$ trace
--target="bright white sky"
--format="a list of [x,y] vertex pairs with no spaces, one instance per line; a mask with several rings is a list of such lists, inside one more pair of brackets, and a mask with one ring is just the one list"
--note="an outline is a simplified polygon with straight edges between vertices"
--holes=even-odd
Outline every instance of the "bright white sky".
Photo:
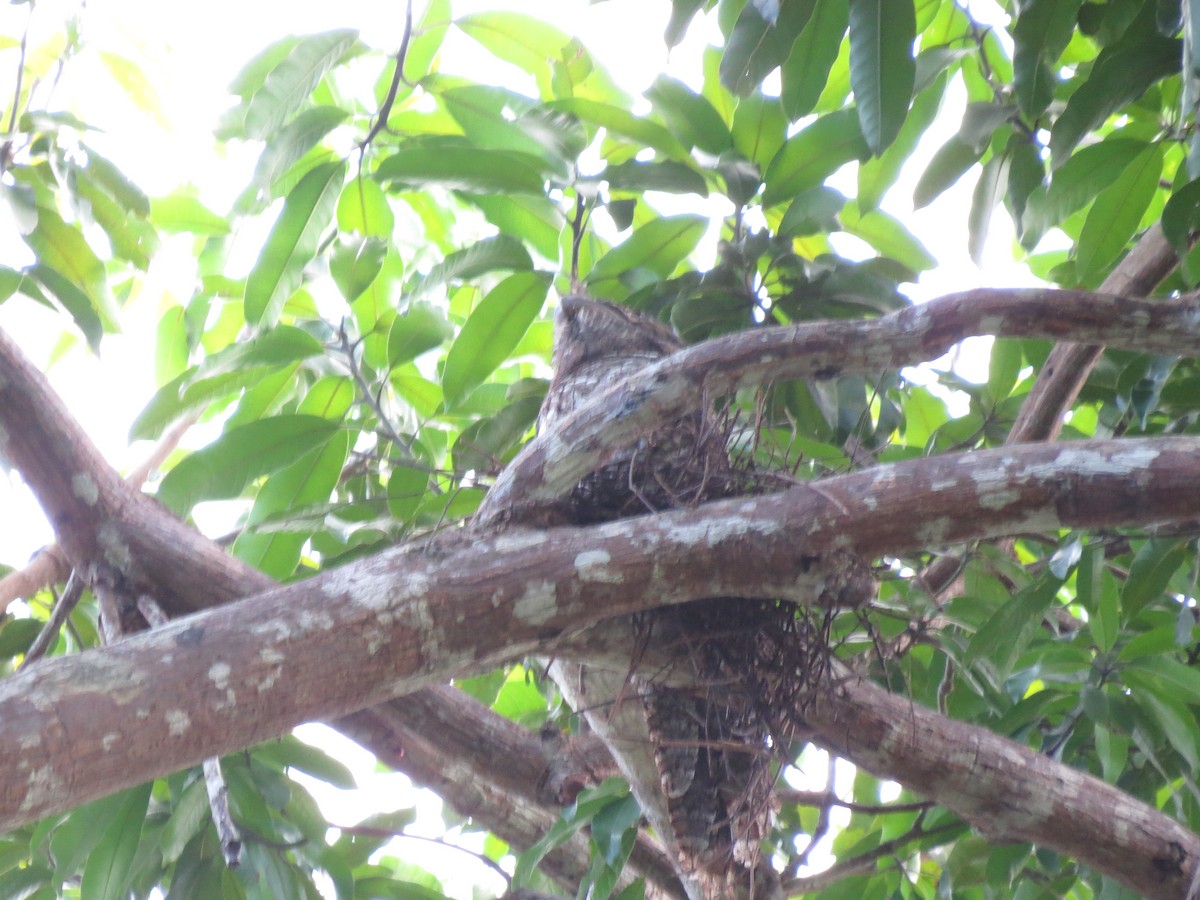
[[[392,53],[403,30],[403,0],[297,0],[284,4],[237,0],[179,3],[160,0],[90,0],[81,22],[90,50],[69,65],[53,105],[73,109],[105,132],[91,140],[153,197],[190,182],[212,208],[223,212],[250,176],[258,147],[216,149],[211,133],[219,115],[231,103],[225,88],[248,58],[284,34],[354,27],[368,45]],[[73,412],[117,467],[128,467],[147,451],[126,446],[126,428],[154,391],[151,357],[153,326],[165,304],[185,301],[191,284],[180,280],[170,261],[173,254],[190,254],[190,242],[184,238],[167,245],[142,289],[125,310],[124,334],[106,338],[99,361],[88,352],[73,352],[49,368],[51,378]],[[623,87],[636,96],[663,70],[695,83],[702,42],[693,42],[667,53],[661,37],[669,11],[668,0],[614,0],[592,4],[579,0],[453,0],[454,14],[495,7],[517,9],[549,20],[580,37]],[[885,209],[903,220],[943,264],[909,292],[918,300],[972,287],[1033,284],[1032,276],[1012,262],[1012,228],[1003,212],[996,215],[982,271],[966,260],[966,223],[972,176],[924,210],[913,212],[907,199],[929,155],[957,129],[963,99],[951,96],[913,163],[885,201]],[[27,492],[0,475],[0,561],[17,566],[52,538]],[[0,326],[13,330],[36,362],[45,363],[62,323],[19,297],[0,305]],[[514,70],[492,63],[485,50],[451,29],[442,56],[444,69],[512,85]],[[337,754],[353,763],[370,803],[382,796],[404,797],[404,776],[371,773],[372,758],[348,743]],[[137,61],[145,70],[151,90],[137,105],[116,85],[95,51],[106,51]],[[29,46],[35,49],[54,36],[65,16],[78,8],[79,0],[38,0]],[[4,211],[0,211],[0,243],[7,265],[20,266],[29,260]],[[359,804],[340,802],[331,791],[321,791],[321,801],[334,820],[357,821]],[[27,6],[0,6],[0,34],[18,35],[24,27]],[[16,50],[0,51],[0,95],[6,108],[16,66]],[[998,13],[992,0],[974,0],[968,4],[979,19],[990,19]],[[474,866],[462,856],[449,856],[446,865],[474,876]],[[396,850],[423,859],[433,852],[424,845]],[[986,363],[986,345],[976,345],[963,355]],[[835,185],[852,196],[853,174]],[[453,887],[469,897],[470,878]],[[967,373],[980,378],[978,365]],[[416,0],[418,17],[424,0]]]

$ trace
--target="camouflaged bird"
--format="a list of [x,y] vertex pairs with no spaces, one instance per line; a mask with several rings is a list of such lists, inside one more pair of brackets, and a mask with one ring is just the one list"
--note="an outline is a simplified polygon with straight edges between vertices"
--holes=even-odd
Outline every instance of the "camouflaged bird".
[[[744,896],[758,860],[759,846],[769,824],[772,773],[767,730],[753,701],[715,704],[702,684],[694,690],[666,687],[652,676],[630,675],[621,695],[608,699],[610,709],[591,709],[589,716],[612,716],[616,704],[641,704],[657,767],[658,786],[634,785],[640,799],[656,787],[665,800],[674,845],[686,876],[707,883],[709,896]],[[570,498],[568,515],[574,524],[596,523],[700,502],[733,494],[737,484],[726,448],[727,435],[721,419],[710,410],[698,410],[637,441],[577,485]],[[569,295],[560,304],[555,326],[554,375],[539,416],[539,434],[550,432],[566,416],[624,378],[685,346],[665,324],[614,304]],[[696,633],[696,623],[722,634],[737,629],[730,620],[744,618],[735,606],[716,598],[674,609],[655,610],[636,620],[637,639],[631,632],[631,667],[636,661],[638,640],[676,648],[674,665],[694,670],[700,682],[722,680],[725,699],[738,694],[736,682],[749,660],[727,658],[753,649],[724,647]],[[618,759],[622,753],[619,740],[610,745]],[[756,888],[756,897],[770,896],[771,891]],[[589,704],[604,704],[593,692]],[[586,678],[586,666],[574,677]]]

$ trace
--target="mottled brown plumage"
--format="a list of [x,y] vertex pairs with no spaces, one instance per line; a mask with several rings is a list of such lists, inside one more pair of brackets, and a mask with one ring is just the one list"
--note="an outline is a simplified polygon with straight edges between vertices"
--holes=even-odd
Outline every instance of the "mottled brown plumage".
[[[687,870],[716,880],[720,895],[734,896],[758,857],[758,845],[768,825],[771,772],[766,728],[751,698],[739,696],[739,685],[728,681],[732,669],[751,661],[744,658],[731,667],[727,655],[706,644],[711,630],[723,635],[744,628],[754,614],[717,598],[676,609],[655,611],[638,620],[642,639],[678,647],[679,666],[696,668],[699,682],[718,677],[726,681],[723,692],[732,705],[713,703],[706,688],[690,691],[667,688],[646,677],[634,678],[622,703],[643,703],[676,845]],[[605,521],[730,495],[736,484],[727,454],[725,428],[712,410],[697,410],[624,450],[577,486],[570,500],[570,517],[577,525]],[[573,296],[563,299],[555,325],[554,376],[539,417],[539,432],[550,431],[570,413],[622,379],[680,349],[684,344],[664,324],[620,306]],[[753,625],[747,642],[737,642],[735,653],[753,652]]]

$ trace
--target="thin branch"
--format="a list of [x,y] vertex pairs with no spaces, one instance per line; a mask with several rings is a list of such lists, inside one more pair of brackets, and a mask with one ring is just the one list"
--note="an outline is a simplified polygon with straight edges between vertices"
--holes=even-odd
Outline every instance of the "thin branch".
[[386,125],[396,98],[401,83],[412,86],[404,77],[404,67],[412,33],[412,0],[405,0],[405,25],[400,47],[395,56],[395,64],[393,76],[384,100],[368,133],[359,145],[360,154],[365,151],[374,139]]
[[22,669],[45,654],[82,596],[84,588],[83,582],[77,573],[72,572],[61,596],[55,605],[48,620],[26,653],[22,665]]

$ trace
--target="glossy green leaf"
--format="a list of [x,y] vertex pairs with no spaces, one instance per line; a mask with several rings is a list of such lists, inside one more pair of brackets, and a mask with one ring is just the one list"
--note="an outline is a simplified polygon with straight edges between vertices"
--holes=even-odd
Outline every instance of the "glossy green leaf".
[[98,352],[101,339],[105,331],[105,325],[88,295],[67,277],[46,265],[35,265],[28,270],[28,274],[48,292],[68,312],[94,352]]
[[837,215],[846,203],[846,197],[833,189],[822,186],[797,195],[784,215],[777,229],[780,235],[797,236],[838,230],[840,226],[837,219]]
[[463,16],[454,21],[457,26],[500,59],[513,64],[535,76],[548,77],[550,62],[561,58],[562,51],[571,41],[570,36],[542,19],[521,13],[506,11],[487,11]]
[[904,165],[909,161],[918,142],[933,122],[939,111],[947,80],[939,77],[935,82],[916,96],[910,113],[892,144],[881,155],[863,162],[859,167],[857,201],[864,210],[871,210],[877,207],[885,192],[896,182]]
[[334,106],[319,106],[300,112],[294,119],[270,135],[256,165],[253,182],[265,189],[269,187],[293,165],[299,161],[331,131],[349,117],[347,112]]
[[429,489],[429,473],[405,466],[394,466],[389,474],[387,486],[388,509],[393,518],[399,522],[406,523],[411,520]]
[[1129,663],[1127,667],[1130,671],[1138,672],[1153,680],[1162,691],[1192,705],[1200,704],[1200,671],[1190,667],[1169,656],[1147,656]]
[[929,270],[937,266],[937,261],[921,243],[898,219],[880,210],[874,210],[865,214],[860,214],[856,203],[852,201],[842,208],[838,218],[843,230],[864,240],[883,255],[899,262],[914,272]]
[[200,777],[193,777],[176,801],[172,811],[160,834],[159,844],[165,863],[172,863],[178,860],[193,837],[211,821],[211,816],[204,779]]
[[1068,99],[1066,107],[1052,127],[1049,145],[1054,168],[1063,165],[1074,148],[1087,133],[1113,114],[1142,95],[1151,84],[1180,70],[1181,42],[1160,36],[1156,32],[1154,37],[1131,35],[1129,39],[1107,48],[1098,56],[1086,80]]
[[963,140],[957,135],[951,138],[934,153],[914,189],[913,198],[914,208],[919,209],[929,204],[954,184],[974,165],[981,159],[984,149],[972,145]]
[[605,128],[607,132],[621,136],[658,151],[671,158],[688,159],[688,149],[665,127],[655,122],[633,115],[629,110],[585,98],[570,98],[553,101],[547,104],[547,108],[569,112],[584,121]]
[[782,146],[786,138],[788,122],[779,99],[766,97],[759,93],[754,93],[739,101],[734,114],[731,130],[735,148],[741,156],[757,165],[758,169],[764,169]]
[[287,512],[326,502],[337,485],[350,448],[350,431],[342,430],[331,435],[325,444],[283,469],[269,476],[258,491],[242,532],[235,541],[232,549],[233,555],[277,580],[286,579],[294,573],[310,531],[281,528],[259,528],[265,523],[286,516]]
[[174,194],[151,200],[150,217],[155,226],[164,231],[171,232],[185,232],[200,235],[221,235],[230,233],[231,226],[225,218],[210,210],[194,197],[184,194]]
[[359,176],[344,184],[337,206],[337,223],[340,230],[356,232],[363,235],[387,240],[391,237],[394,221],[394,216],[384,191],[377,181]]
[[843,165],[853,160],[866,158],[869,151],[860,129],[858,117],[853,109],[845,109],[823,116],[790,138],[772,160],[764,176],[765,186],[763,205],[768,207],[780,202],[785,202],[800,193],[820,185]]
[[1161,220],[1163,234],[1186,264],[1192,234],[1200,229],[1200,178],[1188,182],[1174,192],[1164,207]]
[[1011,598],[992,614],[970,639],[966,655],[967,660],[990,659],[1002,675],[1007,675],[1018,656],[1022,653],[1041,625],[1043,617],[1055,598],[1060,582],[1055,578],[1043,577]]
[[167,473],[159,487],[157,498],[176,512],[183,513],[202,500],[226,499],[238,496],[256,478],[287,466],[329,441],[338,429],[338,424],[322,417],[307,415],[282,415],[248,423],[227,431],[213,443],[190,454]]
[[1013,86],[1022,114],[1029,120],[1036,119],[1049,106],[1058,80],[1051,70],[1071,37],[1082,0],[1032,0],[1022,6],[1013,33],[1015,47],[1013,61],[1014,73]]
[[1001,201],[1007,189],[1008,160],[1002,156],[994,156],[984,164],[972,195],[972,202],[968,220],[968,251],[971,259],[980,267],[983,263],[983,257],[993,211]]
[[839,54],[839,47],[848,26],[849,0],[818,0],[810,19],[795,42],[789,55],[781,67],[781,100],[788,118],[794,121],[812,112],[816,106]]
[[357,786],[355,777],[347,766],[320,747],[308,743],[288,733],[255,749],[255,755],[257,759],[281,770],[285,768],[302,772],[337,788],[344,790],[352,790]]
[[703,176],[693,168],[675,161],[655,162],[642,162],[631,160],[618,165],[610,165],[604,172],[604,178],[613,190],[646,191],[660,191],[672,193],[692,193],[701,196],[708,196],[707,184]]
[[265,140],[275,134],[305,103],[323,77],[359,45],[357,31],[343,29],[289,40],[285,45],[276,45],[260,55],[258,68],[253,62],[239,77],[232,89],[243,96],[244,102],[225,116],[222,125],[223,135]]
[[331,221],[345,179],[345,165],[341,163],[326,163],[310,171],[289,194],[260,254],[246,281],[245,318],[250,325],[274,325],[286,300],[301,284],[305,268],[315,255],[322,235]]
[[[53,210],[42,207],[38,211],[37,226],[23,238],[35,255],[39,266],[55,273],[83,294],[94,311],[95,319],[108,328],[112,328],[117,319],[106,277],[104,264],[92,249],[79,228],[67,223]],[[82,328],[82,310],[79,315],[72,310]],[[38,278],[48,289],[55,289],[43,279]],[[59,299],[67,303],[61,295]]]
[[1147,541],[1135,556],[1121,594],[1122,616],[1127,620],[1133,619],[1145,607],[1161,599],[1172,577],[1186,559],[1186,552],[1178,539],[1163,538]]
[[1023,243],[1029,248],[1051,227],[1059,225],[1072,213],[1084,206],[1104,189],[1114,182],[1148,145],[1144,142],[1120,137],[1110,137],[1091,146],[1080,149],[1064,164],[1055,170],[1048,187],[1031,193],[1023,219]]
[[1142,151],[1126,168],[1121,175],[1098,195],[1088,214],[1076,245],[1076,261],[1079,277],[1085,279],[1103,272],[1117,258],[1138,229],[1143,216],[1157,189],[1163,163],[1163,151],[1161,146],[1153,145]]
[[379,238],[366,237],[361,239],[340,242],[333,251],[329,259],[330,274],[346,302],[351,303],[361,295],[375,280],[381,269],[388,250],[387,242]]
[[393,368],[411,360],[425,352],[439,346],[453,334],[453,330],[441,309],[435,305],[419,301],[412,302],[406,311],[393,319],[388,338],[388,354],[389,366]]
[[746,3],[727,40],[720,62],[720,81],[728,90],[740,97],[748,96],[758,86],[765,76],[784,62],[790,53],[793,43],[808,22],[816,5],[816,0],[794,0],[785,4],[776,4],[777,16],[765,17],[756,3]]
[[695,147],[708,153],[718,155],[732,147],[732,138],[728,128],[721,116],[709,101],[682,83],[666,76],[660,76],[645,93],[653,108],[663,119],[674,136],[686,147]]
[[95,824],[103,832],[100,840],[84,865],[80,888],[81,895],[98,900],[123,900],[128,896],[133,862],[140,843],[152,786],[148,783],[122,792],[121,801],[108,821]]
[[707,221],[700,216],[682,215],[655,219],[635,230],[626,241],[615,247],[599,259],[587,277],[589,283],[615,277],[634,268],[642,267],[651,270],[661,278],[666,278],[696,247],[707,226]]
[[524,240],[545,259],[556,263],[558,256],[558,239],[564,223],[562,212],[544,196],[522,195],[498,196],[473,194],[466,196],[467,200],[482,211],[486,219],[503,233]]
[[381,163],[375,176],[383,182],[397,182],[408,186],[439,185],[447,188],[477,193],[504,193],[509,192],[542,194],[544,187],[543,162],[531,155],[517,152],[477,148],[462,144],[409,141]]
[[520,272],[508,277],[489,292],[470,315],[448,352],[442,376],[442,386],[447,408],[453,408],[461,403],[471,391],[486,379],[517,345],[544,303],[548,287],[546,277],[536,272]]
[[883,0],[849,0],[850,75],[863,135],[872,153],[878,155],[893,142],[904,122],[912,95],[916,72],[912,49],[916,33],[915,12],[912,3]]
[[493,271],[531,269],[533,264],[530,256],[521,241],[508,235],[497,235],[479,241],[448,256],[434,266],[427,275],[417,278],[406,287],[406,293],[422,292],[453,281],[468,281]]

